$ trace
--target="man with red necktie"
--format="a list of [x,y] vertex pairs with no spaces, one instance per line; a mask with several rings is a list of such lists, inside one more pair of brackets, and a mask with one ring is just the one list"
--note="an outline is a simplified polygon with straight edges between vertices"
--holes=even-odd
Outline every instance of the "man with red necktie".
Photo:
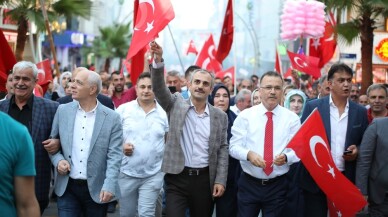
[[240,113],[234,123],[232,130],[232,137],[230,141],[230,155],[235,158],[240,160],[243,171],[238,183],[238,216],[251,217],[256,217],[262,210],[263,216],[270,217],[276,217],[281,215],[282,209],[286,202],[286,195],[288,188],[288,181],[285,175],[288,171],[291,164],[299,161],[294,152],[289,149],[284,149],[288,142],[300,127],[300,119],[296,114],[279,105],[282,95],[283,80],[277,72],[270,71],[264,74],[260,80],[260,93],[262,102],[260,105],[249,108]]

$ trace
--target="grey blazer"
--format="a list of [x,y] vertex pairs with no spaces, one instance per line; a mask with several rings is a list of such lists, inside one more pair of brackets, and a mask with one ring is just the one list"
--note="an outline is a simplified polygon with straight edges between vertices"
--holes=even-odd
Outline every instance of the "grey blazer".
[[388,138],[387,134],[388,124],[388,118],[375,118],[365,132],[362,141],[359,152],[356,170],[356,184],[364,195],[368,195],[370,200],[377,204],[381,204],[384,200],[385,195],[388,190]]
[[[114,200],[119,197],[118,178],[122,155],[121,148],[123,140],[122,137],[122,127],[119,114],[99,103],[96,110],[96,117],[89,151],[89,155],[87,165],[87,177],[88,187],[92,198],[95,202],[100,203],[99,199],[99,195],[102,190],[110,192],[115,196]],[[50,156],[52,163],[56,169],[59,161],[65,159],[72,165],[71,161],[74,125],[76,114],[78,107],[78,102],[72,102],[60,105],[55,115],[51,133],[52,137],[60,138],[61,146],[61,150],[54,155]],[[58,196],[62,196],[66,189],[68,183],[69,175],[62,175],[58,174],[55,168],[55,192]]]
[[[182,97],[180,93],[171,94],[164,81],[164,68],[155,69],[151,69],[152,84],[153,90],[159,103],[168,114],[169,124],[169,131],[167,137],[162,167],[162,172],[173,174],[178,174],[182,172],[185,166],[185,160],[183,151],[180,144],[180,140],[187,113],[190,107],[190,99],[186,100]],[[209,154],[209,165],[210,187],[212,191],[214,183],[223,184],[221,185],[226,186],[228,166],[228,153],[227,134],[228,122],[226,113],[208,104],[209,109],[210,123]]]

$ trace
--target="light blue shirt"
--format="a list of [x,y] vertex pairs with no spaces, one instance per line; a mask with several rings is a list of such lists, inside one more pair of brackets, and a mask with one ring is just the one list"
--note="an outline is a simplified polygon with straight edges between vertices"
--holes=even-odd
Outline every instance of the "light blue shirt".
[[191,106],[187,113],[185,121],[183,128],[183,132],[180,139],[181,146],[185,157],[185,166],[195,168],[201,168],[206,167],[209,165],[208,161],[209,157],[209,153],[208,151],[209,147],[210,127],[210,123],[209,108],[207,103],[203,114],[198,114],[190,99]]
[[145,178],[154,175],[160,171],[163,157],[165,141],[164,139],[165,133],[169,131],[167,115],[161,106],[156,101],[156,107],[147,113],[140,107],[137,100],[133,100],[133,101],[120,105],[116,111],[120,114],[123,126],[123,133],[124,143],[130,143],[134,145],[134,153],[130,156],[123,155],[121,167],[120,171],[129,176],[140,178]]

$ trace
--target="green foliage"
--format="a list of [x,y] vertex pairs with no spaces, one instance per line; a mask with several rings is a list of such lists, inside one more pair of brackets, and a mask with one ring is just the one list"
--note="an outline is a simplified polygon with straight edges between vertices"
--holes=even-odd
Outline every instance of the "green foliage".
[[105,27],[100,29],[101,36],[95,38],[92,49],[94,53],[98,56],[105,58],[112,58],[116,57],[123,58],[126,56],[132,36],[132,34],[130,31],[130,23],[126,24],[117,24],[117,23],[110,26]]

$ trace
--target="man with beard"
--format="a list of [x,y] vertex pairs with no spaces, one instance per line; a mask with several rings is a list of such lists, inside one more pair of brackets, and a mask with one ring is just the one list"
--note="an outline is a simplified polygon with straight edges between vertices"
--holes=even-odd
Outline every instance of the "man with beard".
[[388,117],[387,98],[387,90],[384,85],[380,84],[372,84],[372,85],[368,87],[367,92],[368,102],[370,106],[370,107],[367,111],[369,124],[370,123],[372,122],[374,118],[384,117]]
[[116,71],[112,73],[111,78],[111,85],[115,88],[111,91],[113,92],[111,96],[113,102],[116,108],[120,106],[122,104],[136,99],[136,91],[134,87],[131,88],[126,90],[124,88],[125,84],[125,80],[124,75],[119,72],[120,71]]
[[350,96],[350,100],[351,100],[356,103],[358,103],[360,94],[360,91],[357,85],[358,84],[352,84],[351,89]]

